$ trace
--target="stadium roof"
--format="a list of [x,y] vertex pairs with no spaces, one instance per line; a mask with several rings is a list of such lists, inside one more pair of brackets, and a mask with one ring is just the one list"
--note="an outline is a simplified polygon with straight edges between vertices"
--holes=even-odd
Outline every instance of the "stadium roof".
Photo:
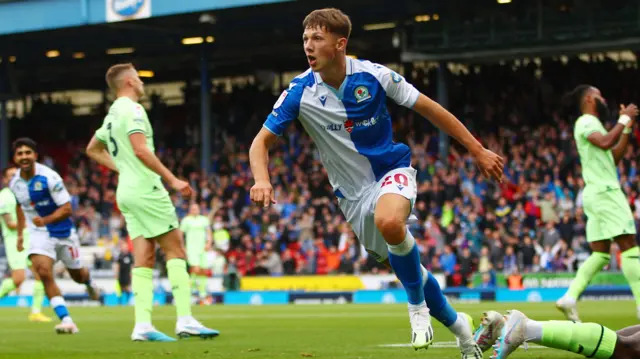
[[[104,71],[114,63],[131,61],[140,68],[155,71],[153,81],[169,81],[198,79],[201,53],[206,51],[213,76],[251,73],[261,69],[281,71],[307,68],[302,48],[301,25],[304,16],[317,5],[315,1],[298,1],[286,3],[228,9],[203,13],[194,13],[88,26],[0,36],[0,54],[4,64],[15,70],[13,78],[20,93],[42,92],[65,89],[104,89]],[[403,7],[389,7],[386,0],[356,0],[347,2],[341,8],[351,16],[355,25],[349,51],[360,57],[373,57],[380,61],[399,61],[400,50],[393,48],[391,40],[393,33],[388,31],[364,31],[361,25],[404,16]],[[191,46],[184,45],[182,40],[195,38],[194,43],[201,37],[205,43]]]
[[[200,57],[206,51],[211,76],[246,75],[258,70],[272,70],[280,72],[307,68],[301,44],[301,21],[310,10],[326,6],[338,6],[351,16],[354,27],[348,51],[360,58],[372,59],[378,62],[400,62],[402,52],[405,60],[431,60],[464,58],[468,61],[548,53],[554,51],[606,48],[636,48],[640,42],[639,2],[631,0],[613,0],[605,3],[595,0],[585,0],[574,6],[564,0],[544,1],[519,1],[503,6],[492,0],[395,0],[392,4],[387,0],[352,0],[334,1],[299,0],[290,2],[156,17],[146,19],[0,36],[0,77],[3,66],[7,66],[13,94],[17,95],[71,89],[104,89],[104,71],[114,63],[131,61],[141,69],[153,71],[155,76],[145,82],[199,80]],[[183,39],[196,42],[203,44],[183,45]]]

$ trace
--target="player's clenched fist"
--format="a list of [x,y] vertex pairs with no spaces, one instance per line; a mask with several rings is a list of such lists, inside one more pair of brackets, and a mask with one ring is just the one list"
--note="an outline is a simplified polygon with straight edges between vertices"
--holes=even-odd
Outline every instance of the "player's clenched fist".
[[250,197],[253,202],[264,207],[267,207],[271,204],[276,204],[274,191],[272,185],[267,181],[257,181],[250,191]]
[[177,179],[172,183],[171,182],[171,187],[175,190],[181,193],[183,197],[188,198],[190,198],[193,192],[193,191],[188,182]]
[[475,161],[480,170],[484,177],[488,179],[492,178],[498,181],[498,182],[502,182],[503,171],[504,165],[504,160],[499,156],[493,152],[487,149],[484,149],[478,153],[473,155]]

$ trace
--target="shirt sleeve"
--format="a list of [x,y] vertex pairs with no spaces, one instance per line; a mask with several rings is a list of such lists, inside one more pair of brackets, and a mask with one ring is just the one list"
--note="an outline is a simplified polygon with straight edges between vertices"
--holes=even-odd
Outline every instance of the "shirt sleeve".
[[148,118],[145,110],[143,106],[139,104],[134,104],[131,110],[127,115],[125,120],[126,126],[126,132],[128,136],[134,133],[140,133],[147,134],[147,128]]
[[71,198],[64,184],[62,179],[58,173],[52,172],[47,178],[47,183],[50,193],[51,197],[57,206],[61,206],[69,202],[70,202]]
[[576,126],[576,131],[578,135],[586,139],[593,133],[599,131],[600,127],[597,119],[591,116],[584,116],[578,120]]
[[6,200],[7,199],[1,198],[0,199],[0,215],[9,214],[9,205]]
[[400,75],[388,68],[382,65],[374,64],[377,70],[377,76],[388,97],[392,98],[397,104],[411,109],[415,104],[420,94],[420,93],[413,85],[409,83]]
[[304,86],[301,84],[296,82],[292,82],[287,90],[284,90],[274,105],[272,111],[267,118],[263,126],[268,129],[268,130],[278,136],[282,135],[289,124],[293,121],[298,118],[302,94],[304,90]]
[[107,131],[104,127],[104,125],[97,130],[96,129],[95,135],[96,139],[97,139],[103,143],[106,144],[108,139],[108,135]]
[[183,233],[184,232],[188,229],[188,222],[185,217],[185,219],[182,220],[180,224],[180,229]]

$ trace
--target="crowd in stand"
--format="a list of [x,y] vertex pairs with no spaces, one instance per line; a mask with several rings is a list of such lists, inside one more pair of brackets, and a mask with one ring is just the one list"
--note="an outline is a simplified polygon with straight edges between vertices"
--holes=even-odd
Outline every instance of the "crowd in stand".
[[[390,104],[396,141],[409,144],[413,152],[412,166],[417,169],[418,197],[413,211],[419,220],[408,224],[419,246],[423,264],[431,271],[445,273],[449,285],[469,285],[471,274],[503,272],[507,274],[549,271],[573,271],[589,254],[581,196],[584,185],[573,137],[573,120],[564,110],[561,100],[564,93],[582,82],[599,86],[613,111],[621,104],[640,100],[636,84],[640,81],[640,73],[633,67],[606,59],[589,63],[575,59],[558,61],[524,62],[518,67],[496,64],[448,74],[450,83],[448,108],[463,121],[484,145],[506,158],[505,178],[502,184],[488,181],[481,177],[468,154],[453,139],[446,161],[438,156],[440,138],[437,129],[411,111]],[[227,94],[219,90],[212,96],[216,129],[213,154],[206,171],[199,167],[197,130],[188,123],[184,137],[156,138],[158,156],[172,171],[189,180],[196,193],[193,199],[172,195],[180,218],[186,215],[189,204],[194,200],[211,220],[215,248],[211,254],[214,276],[223,271],[237,271],[241,276],[383,272],[388,270],[372,258],[358,243],[340,211],[314,145],[298,124],[291,126],[271,152],[270,172],[278,203],[266,210],[250,204],[248,193],[253,183],[248,158],[248,147],[278,95],[248,85]],[[119,214],[115,197],[117,177],[91,162],[79,151],[71,151],[64,168],[56,167],[63,173],[72,197],[75,219],[83,245],[106,245],[127,238],[123,217]],[[620,179],[636,219],[640,220],[640,190],[638,167],[640,132],[635,130],[628,151],[618,166]],[[435,99],[435,72],[417,67],[405,77],[422,91]],[[110,258],[96,258],[95,267],[110,267]],[[609,269],[619,268],[615,253]],[[615,122],[607,121],[604,126],[608,128]]]

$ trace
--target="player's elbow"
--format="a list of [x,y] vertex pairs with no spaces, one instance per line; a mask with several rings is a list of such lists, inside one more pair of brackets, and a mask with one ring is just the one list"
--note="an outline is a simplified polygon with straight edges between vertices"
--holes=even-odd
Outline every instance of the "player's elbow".
[[140,146],[140,147],[137,146],[133,148],[134,152],[134,154],[139,160],[143,161],[148,153],[148,150],[144,147]]

